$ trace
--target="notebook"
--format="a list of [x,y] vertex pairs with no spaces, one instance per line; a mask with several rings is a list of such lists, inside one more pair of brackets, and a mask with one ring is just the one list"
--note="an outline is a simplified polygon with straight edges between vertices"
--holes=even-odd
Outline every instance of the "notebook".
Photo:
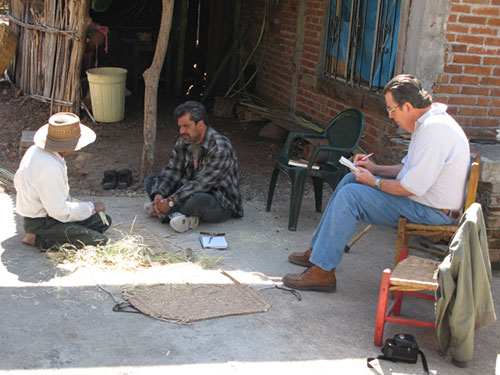
[[207,249],[227,249],[228,245],[226,240],[224,236],[200,236],[200,241],[202,248]]

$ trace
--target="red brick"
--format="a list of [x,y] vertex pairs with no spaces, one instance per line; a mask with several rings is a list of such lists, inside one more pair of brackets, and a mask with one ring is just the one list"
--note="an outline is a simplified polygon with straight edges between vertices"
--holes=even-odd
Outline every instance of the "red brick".
[[493,71],[493,75],[496,76],[500,76],[500,68],[495,68]]
[[492,100],[491,106],[498,107],[500,107],[500,99],[496,99]]
[[469,117],[461,117],[455,116],[455,120],[463,127],[466,126],[470,126],[471,124],[471,118]]
[[495,29],[490,27],[471,27],[470,29],[470,33],[474,34],[493,35],[498,35],[498,30]]
[[484,41],[484,37],[479,36],[465,35],[456,35],[456,42],[471,44],[476,44],[483,45]]
[[490,18],[487,23],[490,26],[496,26],[496,27],[500,26],[500,18]]
[[479,82],[479,77],[475,76],[469,76],[462,75],[458,76],[452,76],[451,79],[451,83],[457,84],[456,83],[462,84],[477,85]]
[[496,46],[500,46],[500,38],[491,38],[487,37],[484,43],[485,45]]
[[489,116],[500,117],[500,109],[496,108],[497,109],[490,109],[488,112],[488,114]]
[[446,33],[445,36],[446,40],[450,42],[454,42],[456,39],[456,34],[452,33]]
[[486,75],[490,75],[491,73],[491,69],[490,67],[478,66],[464,66],[463,73],[466,74],[471,74]]
[[451,11],[451,12],[456,13],[470,13],[471,9],[471,7],[470,5],[466,5],[452,4]]
[[490,101],[491,99],[487,97],[479,97],[477,98],[477,102],[476,104],[480,106],[488,106],[490,105]]
[[453,106],[449,106],[447,110],[448,113],[453,116],[456,116],[458,112],[458,108]]
[[472,11],[473,14],[481,15],[496,16],[500,15],[500,9],[497,7],[476,7],[478,8],[473,8]]
[[460,96],[458,97],[450,97],[448,102],[450,103],[448,104],[461,105],[475,105],[476,103],[476,99],[472,97],[468,97]]
[[467,25],[460,24],[448,23],[446,26],[446,31],[450,32],[463,33],[468,33],[469,29],[469,26]]
[[463,69],[464,68],[460,65],[445,65],[444,68],[444,72],[447,73],[455,73],[459,74],[462,73]]
[[472,118],[471,120],[471,124],[472,126],[483,127],[497,127],[499,123],[499,121],[498,119],[486,118]]
[[447,96],[441,96],[433,95],[433,101],[436,102],[447,104],[449,99]]
[[490,95],[493,97],[500,97],[500,89],[491,89],[490,91]]
[[489,95],[489,89],[485,88],[475,87],[462,87],[462,88],[460,93],[464,95],[481,95],[485,96]]
[[455,85],[438,85],[440,86],[436,86],[434,92],[439,93],[457,94],[460,92],[461,86]]
[[460,17],[459,15],[458,22],[461,23],[470,24],[485,25],[487,20],[487,18],[485,17],[471,16],[461,15]]
[[486,108],[469,108],[461,107],[459,113],[462,116],[485,116],[486,114]]
[[453,23],[457,21],[457,16],[456,14],[452,14],[450,13],[448,17],[448,23]]
[[455,53],[463,53],[467,52],[467,45],[465,44],[453,44],[451,47],[451,51]]
[[488,77],[482,77],[480,83],[481,85],[496,86],[500,86],[500,78]]
[[483,65],[500,65],[500,57],[485,57],[483,60]]
[[480,64],[481,60],[482,59],[478,56],[468,55],[455,55],[453,58],[453,63],[472,64]]

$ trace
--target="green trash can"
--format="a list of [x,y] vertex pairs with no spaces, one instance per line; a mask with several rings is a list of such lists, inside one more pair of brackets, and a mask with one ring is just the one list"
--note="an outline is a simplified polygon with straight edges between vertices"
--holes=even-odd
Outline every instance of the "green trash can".
[[112,67],[101,67],[92,69],[86,71],[89,83],[92,111],[95,121],[102,122],[114,122],[123,120],[125,107],[125,98],[127,73],[127,69]]

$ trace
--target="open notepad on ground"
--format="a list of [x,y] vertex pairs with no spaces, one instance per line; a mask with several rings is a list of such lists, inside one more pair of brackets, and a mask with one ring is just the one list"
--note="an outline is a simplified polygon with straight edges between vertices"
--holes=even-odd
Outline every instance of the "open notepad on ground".
[[[288,164],[293,166],[304,167],[304,168],[308,166],[309,162],[308,160],[296,158],[293,158],[288,161]],[[321,167],[317,164],[313,164],[312,167],[312,169],[319,170],[320,168]]]
[[360,172],[360,170],[356,167],[354,163],[353,163],[348,159],[343,156],[340,157],[339,162],[347,167],[352,170],[358,172]]
[[207,249],[227,249],[228,245],[226,240],[224,236],[200,236],[200,241],[202,248]]

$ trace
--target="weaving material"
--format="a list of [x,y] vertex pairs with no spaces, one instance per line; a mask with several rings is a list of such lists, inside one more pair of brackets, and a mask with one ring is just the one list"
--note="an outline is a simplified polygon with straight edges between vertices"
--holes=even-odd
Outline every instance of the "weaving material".
[[[390,280],[392,285],[397,285],[399,290],[410,290],[417,285],[419,289],[436,290],[438,286],[437,272],[440,262],[415,256],[409,256],[409,257],[401,261],[392,273]],[[399,288],[400,286],[406,288]]]
[[14,187],[13,178],[14,180],[14,174],[6,169],[0,168],[0,183],[2,183],[10,187]]
[[240,284],[184,284],[170,284],[142,285],[122,292],[122,297],[129,302],[138,310],[157,319],[170,322],[189,323],[196,321],[226,316],[247,314],[267,311],[273,306],[268,302],[251,287]]
[[172,248],[159,233],[143,225],[135,225],[132,227],[120,224],[116,225],[113,225],[108,233],[112,239],[117,240],[121,238],[125,235],[131,235],[140,237],[143,243],[148,246],[149,250],[154,253],[161,253],[173,250]]

